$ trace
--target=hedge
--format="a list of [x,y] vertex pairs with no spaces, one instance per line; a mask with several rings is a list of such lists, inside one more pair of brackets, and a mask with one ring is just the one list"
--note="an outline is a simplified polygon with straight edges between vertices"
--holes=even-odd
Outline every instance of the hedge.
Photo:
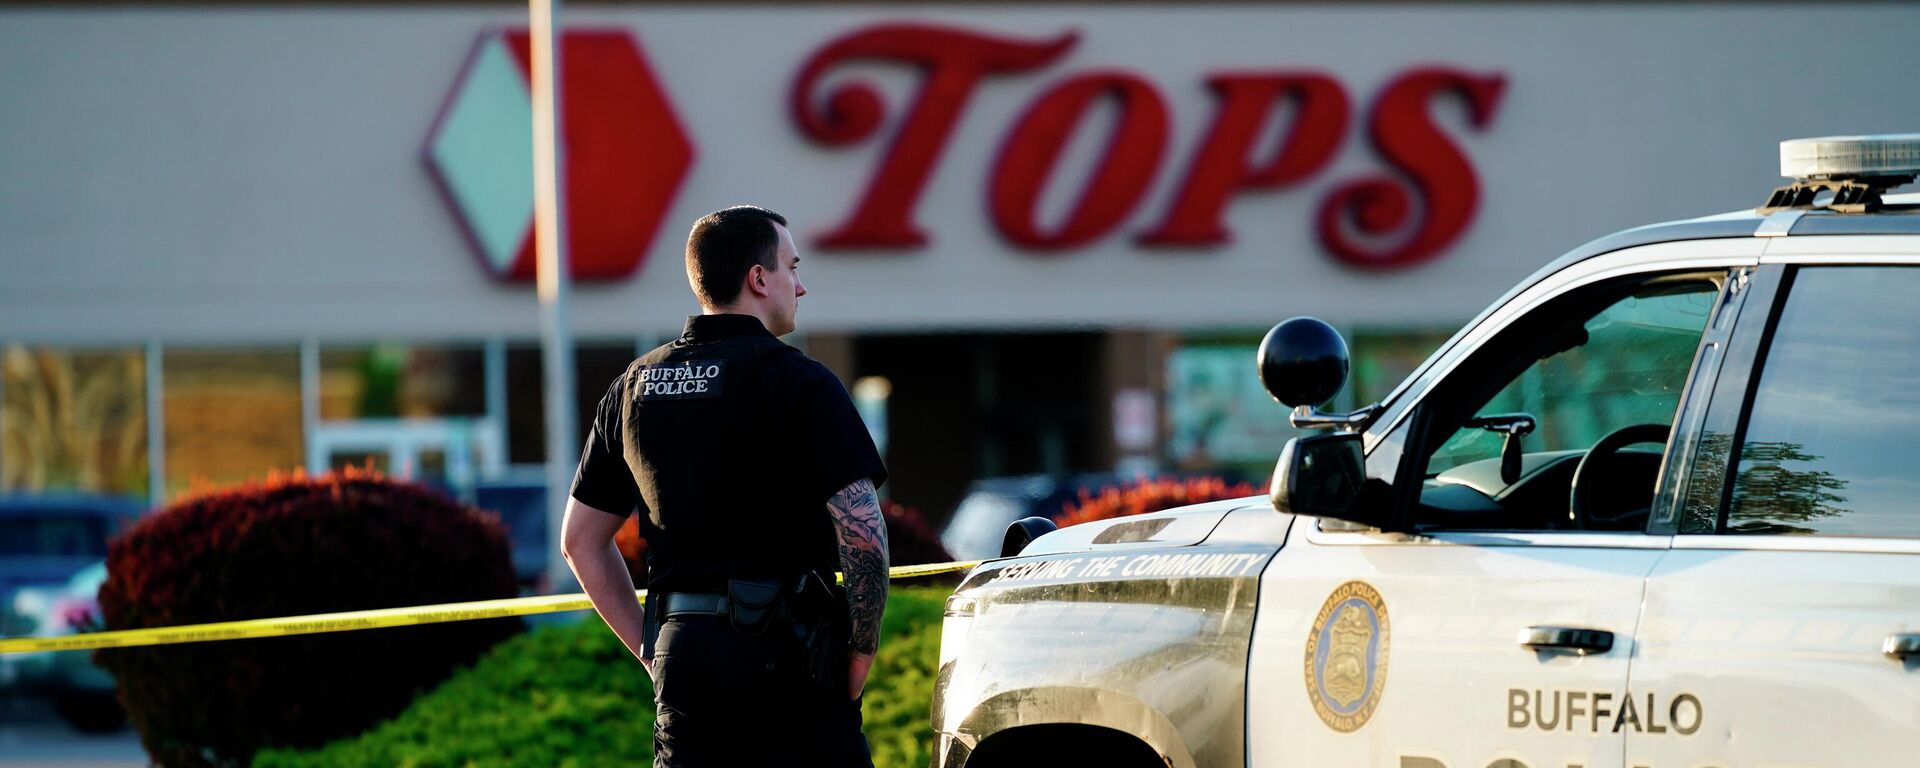
[[[548,624],[499,645],[475,664],[419,698],[396,717],[363,734],[307,751],[279,750],[259,753],[253,765],[264,768],[348,765],[439,766],[589,766],[608,764],[648,764],[651,758],[652,692],[644,670],[597,617],[587,613],[580,620]],[[929,763],[933,747],[928,715],[937,661],[941,615],[950,587],[894,585],[885,618],[882,647],[865,698],[866,730],[878,768],[921,768]]]
[[1061,527],[1102,520],[1156,512],[1204,502],[1253,496],[1261,493],[1258,487],[1245,482],[1230,483],[1217,477],[1138,479],[1119,487],[1104,487],[1095,494],[1082,490],[1077,501],[1069,501],[1053,519]]
[[[497,519],[425,488],[353,470],[316,476],[282,475],[186,499],[149,516],[111,544],[99,598],[106,629],[118,630],[512,597],[515,587],[505,531]],[[400,711],[415,698],[523,627],[519,619],[497,619],[454,628],[444,625],[149,647],[101,649],[94,659],[117,680],[117,693],[151,758],[168,767],[244,765],[260,748],[316,746],[366,729]]]

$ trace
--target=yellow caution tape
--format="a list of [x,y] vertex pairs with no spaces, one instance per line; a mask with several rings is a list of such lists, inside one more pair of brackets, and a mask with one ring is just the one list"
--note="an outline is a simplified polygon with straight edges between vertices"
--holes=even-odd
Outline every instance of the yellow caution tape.
[[[521,616],[592,609],[592,604],[584,593],[565,594],[357,611],[289,617],[232,621],[172,627],[109,631],[54,637],[0,638],[0,655],[35,652],[84,650],[288,636]],[[899,579],[969,570],[981,560],[894,567],[889,577]],[[647,591],[638,589],[635,596],[644,603]]]
[[942,574],[969,570],[980,564],[982,560],[973,560],[942,563],[891,567],[889,574],[891,579],[899,579]]

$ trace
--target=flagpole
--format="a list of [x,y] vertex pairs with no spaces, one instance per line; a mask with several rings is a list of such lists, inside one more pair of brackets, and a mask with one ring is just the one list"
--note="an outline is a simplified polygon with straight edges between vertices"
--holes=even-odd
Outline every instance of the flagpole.
[[545,398],[547,477],[547,587],[550,592],[572,591],[575,580],[561,553],[562,524],[574,465],[581,445],[576,437],[575,372],[568,306],[569,290],[567,229],[565,223],[564,147],[561,141],[561,61],[556,43],[561,0],[530,0],[531,84],[535,200],[534,225]]

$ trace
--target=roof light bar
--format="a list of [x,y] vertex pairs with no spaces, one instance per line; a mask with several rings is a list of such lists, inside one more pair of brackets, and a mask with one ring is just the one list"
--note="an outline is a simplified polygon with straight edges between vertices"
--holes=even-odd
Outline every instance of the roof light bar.
[[1781,175],[1794,179],[1890,176],[1911,176],[1920,172],[1920,133],[1858,136],[1840,136],[1798,139],[1783,141],[1780,146]]

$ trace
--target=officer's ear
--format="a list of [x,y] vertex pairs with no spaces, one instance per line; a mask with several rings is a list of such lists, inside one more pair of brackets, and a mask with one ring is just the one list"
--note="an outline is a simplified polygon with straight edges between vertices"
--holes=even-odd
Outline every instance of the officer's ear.
[[751,266],[745,277],[744,288],[758,296],[768,296],[768,286],[766,280],[766,269],[757,263]]

